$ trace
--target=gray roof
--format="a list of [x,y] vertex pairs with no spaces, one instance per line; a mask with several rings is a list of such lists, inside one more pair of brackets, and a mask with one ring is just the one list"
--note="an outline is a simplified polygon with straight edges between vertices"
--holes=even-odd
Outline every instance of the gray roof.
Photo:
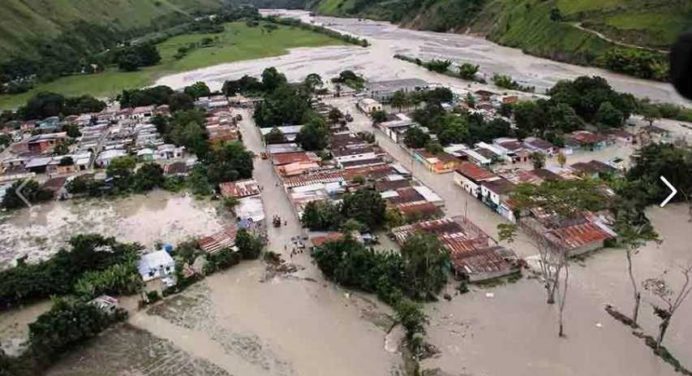
[[420,88],[426,87],[429,85],[426,81],[416,78],[409,79],[402,79],[385,81],[371,82],[366,85],[367,89],[373,91],[395,91],[403,89]]

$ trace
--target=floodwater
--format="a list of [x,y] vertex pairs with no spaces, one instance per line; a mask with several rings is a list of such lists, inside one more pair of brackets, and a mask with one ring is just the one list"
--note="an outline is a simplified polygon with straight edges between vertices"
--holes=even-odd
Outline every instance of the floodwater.
[[690,106],[690,102],[679,96],[670,84],[638,79],[595,68],[579,66],[557,62],[524,54],[520,50],[501,46],[476,36],[404,29],[390,23],[346,18],[314,17],[303,11],[266,11],[262,12],[300,18],[307,22],[314,21],[336,30],[368,39],[373,46],[366,48],[351,46],[338,46],[315,48],[298,48],[283,56],[218,65],[162,77],[156,84],[167,85],[177,89],[203,80],[213,89],[219,89],[225,80],[239,78],[245,74],[257,76],[265,68],[274,66],[287,75],[289,80],[300,80],[310,73],[317,73],[328,79],[347,69],[352,70],[373,81],[380,80],[415,77],[454,88],[494,88],[487,85],[470,84],[457,79],[429,72],[423,68],[392,58],[396,53],[425,59],[449,59],[456,63],[470,62],[481,66],[481,73],[491,78],[494,73],[510,74],[520,83],[536,87],[538,92],[543,92],[560,80],[585,75],[598,75],[607,79],[615,89],[658,101],[675,103]]
[[116,237],[118,241],[137,242],[146,247],[153,247],[157,241],[174,244],[191,236],[210,234],[222,228],[222,219],[217,213],[217,209],[211,202],[196,200],[188,195],[157,190],[144,195],[134,195],[113,200],[85,199],[53,202],[14,212],[0,219],[0,266],[6,267],[19,257],[27,255],[31,262],[48,257],[57,252],[70,237],[82,233],[96,233]]
[[[100,336],[96,341],[63,360],[51,370],[50,375],[68,375],[71,368],[78,375],[108,375],[113,374],[136,375],[263,375],[403,375],[402,357],[396,348],[402,333],[392,327],[391,309],[370,296],[341,289],[326,281],[305,252],[291,257],[292,237],[303,235],[300,225],[273,171],[271,162],[256,158],[254,177],[263,187],[262,197],[267,216],[278,215],[288,223],[280,228],[269,227],[268,249],[278,253],[298,271],[289,274],[272,271],[262,261],[245,261],[227,271],[213,275],[183,292],[144,311],[132,312],[126,326]],[[244,142],[251,151],[259,152],[263,147],[260,137],[248,113],[243,112],[243,120],[240,125]],[[103,354],[112,345],[117,356]],[[126,348],[124,340],[129,340],[138,347]]]

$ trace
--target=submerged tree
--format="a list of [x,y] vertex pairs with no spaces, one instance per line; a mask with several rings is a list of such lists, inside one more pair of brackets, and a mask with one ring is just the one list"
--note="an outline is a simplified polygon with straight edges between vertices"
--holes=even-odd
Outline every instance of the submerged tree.
[[[656,340],[656,347],[660,348],[671,321],[675,313],[688,297],[692,291],[692,263],[680,269],[684,281],[682,287],[676,292],[670,286],[664,277],[648,279],[644,282],[644,288],[659,299],[664,304],[660,306],[653,304],[654,313],[661,319],[659,326],[659,333]],[[663,272],[664,276],[668,273]]]

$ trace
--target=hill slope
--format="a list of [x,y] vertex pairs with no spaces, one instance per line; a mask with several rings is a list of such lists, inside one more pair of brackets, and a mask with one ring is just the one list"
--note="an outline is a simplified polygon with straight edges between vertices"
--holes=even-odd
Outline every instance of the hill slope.
[[118,30],[129,30],[151,26],[153,22],[172,17],[217,9],[220,5],[222,0],[2,0],[0,9],[0,56],[26,55],[37,41],[51,39],[70,29],[77,22],[84,22],[112,27]]

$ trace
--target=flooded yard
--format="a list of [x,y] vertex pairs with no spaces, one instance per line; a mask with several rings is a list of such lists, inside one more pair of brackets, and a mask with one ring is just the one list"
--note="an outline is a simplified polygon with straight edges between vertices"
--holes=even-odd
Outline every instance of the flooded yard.
[[192,196],[162,191],[153,191],[145,195],[135,195],[111,200],[85,199],[52,202],[17,211],[0,218],[0,266],[6,267],[19,257],[28,256],[31,262],[48,257],[55,253],[74,235],[85,233],[96,233],[116,237],[117,241],[137,242],[146,247],[152,247],[158,241],[174,244],[188,237],[209,234],[222,228],[223,222],[213,202],[195,200]]

